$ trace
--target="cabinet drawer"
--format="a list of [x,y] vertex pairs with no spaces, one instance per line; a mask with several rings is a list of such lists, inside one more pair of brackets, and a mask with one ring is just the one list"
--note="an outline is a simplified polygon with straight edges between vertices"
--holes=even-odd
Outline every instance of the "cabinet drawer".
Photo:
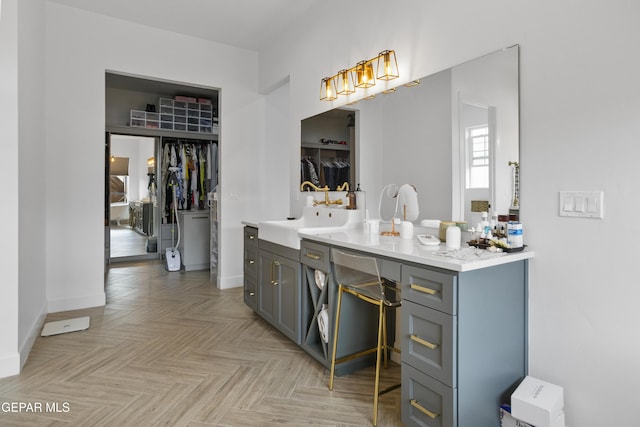
[[402,385],[402,422],[407,426],[434,427],[457,427],[457,390],[446,386],[403,362],[401,375]]
[[330,272],[330,247],[315,243],[303,240],[301,243],[301,247],[300,258],[302,263],[310,267],[321,270],[325,272]]
[[255,228],[247,226],[245,226],[244,229],[244,244],[245,246],[250,245],[257,246],[258,242],[258,230]]
[[456,386],[456,341],[456,317],[404,300],[402,308],[402,329],[404,333],[402,337],[402,361],[407,363],[443,383],[450,386]]
[[257,297],[256,293],[257,287],[257,279],[250,277],[245,275],[244,280],[244,302],[255,311],[257,308]]
[[411,266],[403,265],[402,270],[402,294],[403,298],[428,307],[447,313],[456,315],[457,277],[458,276],[428,269]]
[[258,247],[250,245],[246,245],[244,249],[244,275],[257,279],[258,265]]

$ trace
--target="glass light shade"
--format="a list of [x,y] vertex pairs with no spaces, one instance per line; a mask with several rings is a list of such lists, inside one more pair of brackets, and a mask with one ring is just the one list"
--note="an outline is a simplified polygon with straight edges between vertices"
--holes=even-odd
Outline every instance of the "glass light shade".
[[353,74],[348,70],[340,70],[337,75],[337,95],[347,95],[355,93],[354,81]]
[[331,101],[337,99],[336,86],[334,77],[327,77],[322,79],[321,83],[320,96],[320,100]]
[[378,58],[377,69],[377,78],[381,80],[389,80],[394,79],[399,77],[398,68],[396,58],[395,51],[391,50],[385,50],[379,54]]
[[373,65],[371,61],[361,61],[356,64],[355,71],[355,77],[356,81],[355,86],[358,88],[366,88],[371,87],[375,85],[375,78],[373,70]]

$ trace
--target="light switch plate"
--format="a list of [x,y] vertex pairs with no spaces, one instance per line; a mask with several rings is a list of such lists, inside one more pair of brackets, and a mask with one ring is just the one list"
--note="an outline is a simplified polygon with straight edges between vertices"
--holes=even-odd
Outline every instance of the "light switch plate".
[[559,216],[568,217],[593,218],[602,219],[604,213],[603,198],[604,194],[603,191],[559,191]]

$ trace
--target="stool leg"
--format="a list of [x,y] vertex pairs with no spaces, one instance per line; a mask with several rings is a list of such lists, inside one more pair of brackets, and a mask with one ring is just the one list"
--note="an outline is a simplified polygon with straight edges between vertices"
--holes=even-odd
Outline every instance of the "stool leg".
[[379,307],[378,338],[375,379],[374,398],[373,426],[377,426],[378,404],[379,397],[380,375],[381,350],[383,335],[384,311],[384,306],[380,302]]
[[389,353],[388,348],[387,321],[387,311],[385,306],[383,304],[382,308],[383,316],[383,344],[382,348],[384,353],[384,368],[387,369],[388,367],[388,359]]
[[339,324],[341,308],[341,303],[343,292],[343,288],[341,284],[339,284],[337,304],[336,307],[336,311],[335,326],[333,338],[333,344],[331,364],[330,374],[329,391],[333,390],[333,384],[334,378],[337,347],[339,328]]

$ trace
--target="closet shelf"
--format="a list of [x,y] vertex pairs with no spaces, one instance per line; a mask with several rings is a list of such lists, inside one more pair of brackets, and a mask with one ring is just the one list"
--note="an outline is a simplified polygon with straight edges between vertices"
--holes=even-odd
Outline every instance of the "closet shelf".
[[218,133],[210,133],[188,132],[166,130],[158,128],[146,128],[134,127],[119,125],[106,125],[106,131],[113,134],[121,134],[139,136],[146,136],[153,137],[160,136],[164,137],[185,138],[212,141],[218,141]]
[[327,150],[346,151],[350,151],[350,144],[343,145],[345,144],[327,144],[308,142],[302,142],[301,145],[302,148],[324,149]]

